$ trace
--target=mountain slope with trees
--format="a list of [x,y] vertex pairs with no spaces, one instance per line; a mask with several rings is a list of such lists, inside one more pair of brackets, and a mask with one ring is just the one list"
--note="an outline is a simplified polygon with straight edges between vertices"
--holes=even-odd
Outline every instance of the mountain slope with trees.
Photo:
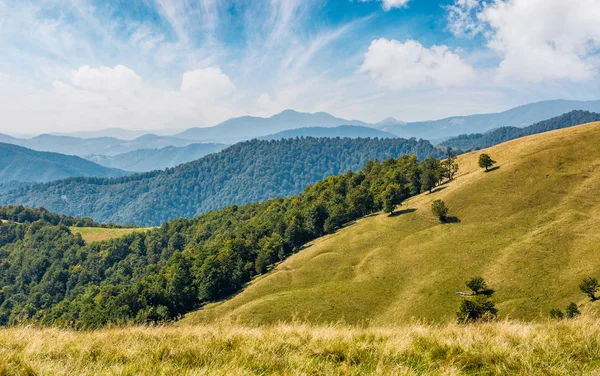
[[195,216],[201,213],[227,206],[291,195],[301,192],[304,187],[326,177],[351,170],[359,170],[370,160],[416,154],[420,160],[430,156],[441,157],[444,153],[424,140],[384,139],[355,139],[303,138],[272,141],[248,141],[234,145],[218,153],[209,155],[199,160],[162,171],[157,171],[113,179],[85,178],[73,178],[45,184],[35,185],[27,189],[16,190],[0,195],[0,202],[4,204],[20,204],[31,207],[44,207],[55,212],[71,215],[92,217],[96,221],[153,226],[174,218]]
[[573,111],[523,128],[511,127],[502,127],[483,134],[479,133],[466,135],[461,135],[441,143],[442,146],[466,150],[475,150],[489,147],[514,139],[553,130],[560,129],[597,121],[600,121],[600,114],[586,111]]
[[[381,214],[364,218],[351,226],[316,240],[311,245],[280,264],[267,276],[257,279],[236,296],[187,315],[180,325],[217,321],[266,324],[299,319],[311,322],[367,323],[377,326],[411,322],[415,319],[454,322],[460,305],[464,298],[465,281],[480,275],[495,291],[493,297],[500,319],[533,320],[546,322],[552,309],[567,307],[573,301],[584,314],[599,315],[600,305],[580,291],[580,285],[586,277],[600,278],[600,259],[598,255],[600,212],[600,122],[526,137],[458,157],[459,171],[453,181],[433,191],[408,199],[395,215]],[[432,204],[437,200],[444,202],[453,221],[442,222],[432,212]],[[478,164],[480,153],[486,153],[498,163],[488,172]]]
[[420,177],[433,172],[440,182],[444,178],[440,167],[431,172],[429,165],[441,166],[441,162],[431,157],[420,163],[415,155],[411,155],[383,161],[369,161],[363,171],[331,176],[305,189],[301,195],[239,206],[235,205],[191,219],[176,219],[150,231],[135,232],[121,238],[86,244],[81,236],[70,231],[70,217],[51,214],[42,209],[36,210],[19,207],[0,208],[0,216],[9,220],[0,224],[0,325],[32,322],[87,328],[101,326],[108,323],[146,323],[173,319],[208,302],[222,299],[239,289],[255,275],[265,273],[277,262],[297,251],[308,241],[337,230],[347,223],[360,217],[391,206],[391,210],[407,198],[429,187],[422,187]]
[[47,152],[40,152],[10,144],[0,143],[0,181],[4,184],[12,181],[17,182],[47,182],[70,177],[117,177],[129,174],[122,170],[108,168],[79,157]]

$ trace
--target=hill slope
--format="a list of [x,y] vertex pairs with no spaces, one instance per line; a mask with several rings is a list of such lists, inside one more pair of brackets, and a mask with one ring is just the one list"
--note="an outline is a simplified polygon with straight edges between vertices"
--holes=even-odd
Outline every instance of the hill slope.
[[260,137],[260,139],[265,139],[269,140],[276,139],[300,137],[327,137],[370,138],[396,138],[399,137],[393,134],[368,127],[360,126],[339,126],[330,128],[324,127],[306,127],[279,132],[271,135]]
[[116,168],[129,171],[144,172],[169,168],[195,160],[199,159],[209,154],[221,151],[228,146],[224,144],[193,144],[182,147],[169,146],[159,149],[141,149],[113,156],[98,155],[85,157],[94,162],[107,167]]
[[[499,162],[499,169],[485,174],[477,165],[479,152],[459,156],[460,176],[441,190],[409,199],[403,211],[396,216],[380,215],[365,218],[349,227],[315,241],[313,245],[286,260],[267,276],[257,279],[241,293],[222,303],[212,305],[189,315],[181,324],[231,318],[254,323],[270,323],[297,317],[315,322],[329,322],[343,319],[348,322],[368,321],[377,324],[389,324],[416,318],[453,321],[461,298],[455,292],[465,288],[464,280],[481,274],[495,290],[500,316],[521,319],[545,318],[552,307],[563,307],[570,301],[582,303],[586,300],[577,287],[582,278],[600,274],[600,258],[598,254],[600,210],[600,122],[513,140],[486,150]],[[458,217],[461,223],[441,224],[431,215],[430,206],[434,199],[443,199],[450,208],[450,215]]]
[[417,154],[421,159],[430,156],[442,156],[442,152],[426,141],[395,139],[345,139],[306,138],[274,141],[250,141],[237,144],[221,152],[168,170],[151,172],[118,179],[69,179],[13,191],[0,195],[0,202],[7,204],[21,204],[31,207],[44,207],[52,211],[71,215],[88,216],[98,221],[154,226],[174,218],[195,216],[200,213],[234,204],[240,204],[299,193],[307,186],[327,176],[362,168],[368,160],[383,159],[408,154]]
[[18,182],[45,182],[77,176],[90,177],[117,177],[126,175],[126,171],[108,168],[78,157],[65,155],[56,153],[40,152],[10,144],[0,143],[0,181],[5,182],[13,181]]
[[438,120],[389,125],[385,123],[378,128],[405,138],[414,137],[432,140],[456,136],[461,134],[480,133],[493,129],[506,126],[523,127],[575,110],[582,110],[594,112],[600,112],[600,101],[585,101],[551,100],[523,105],[500,113],[480,114],[465,116],[456,116]]
[[600,121],[600,114],[586,111],[579,111],[577,110],[522,128],[512,127],[502,127],[483,134],[479,133],[466,135],[461,135],[441,143],[442,146],[471,150],[484,148],[499,144],[510,140],[535,134],[592,122]]

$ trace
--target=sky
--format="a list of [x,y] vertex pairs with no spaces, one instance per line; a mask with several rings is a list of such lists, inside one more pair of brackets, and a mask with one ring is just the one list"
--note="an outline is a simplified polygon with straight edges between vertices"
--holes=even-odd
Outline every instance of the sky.
[[289,108],[305,112],[324,111],[343,118],[375,122],[391,116],[404,121],[428,120],[457,115],[502,111],[521,104],[550,99],[600,100],[600,0],[139,0],[0,0],[0,132],[17,134],[93,130],[115,127],[142,130],[175,129],[214,125],[229,118],[246,115],[269,116]]

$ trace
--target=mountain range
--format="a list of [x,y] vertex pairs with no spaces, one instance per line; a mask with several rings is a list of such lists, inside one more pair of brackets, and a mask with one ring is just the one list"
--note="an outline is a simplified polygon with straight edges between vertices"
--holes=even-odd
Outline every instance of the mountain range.
[[57,213],[88,217],[101,222],[157,226],[170,219],[181,217],[192,217],[210,210],[218,209],[234,204],[240,204],[297,194],[307,186],[325,177],[364,167],[368,160],[391,158],[414,153],[421,159],[431,156],[442,157],[444,152],[423,140],[392,138],[381,139],[317,138],[308,137],[267,141],[254,140],[238,143],[218,153],[208,155],[198,160],[172,168],[113,179],[91,178],[71,178],[50,183],[34,185],[26,189],[14,190],[0,195],[0,204],[20,204],[32,207],[44,207]]
[[457,116],[431,121],[425,121],[394,124],[384,122],[376,128],[407,138],[413,137],[431,140],[453,137],[461,134],[480,133],[504,126],[523,127],[575,110],[582,110],[594,112],[600,112],[600,100],[590,101],[552,100],[533,103],[517,107],[500,113],[480,114],[465,116]]
[[539,122],[523,128],[515,127],[502,127],[483,133],[467,134],[455,137],[441,143],[441,146],[449,147],[466,150],[480,149],[496,145],[514,139],[553,130],[565,128],[587,123],[600,121],[600,114],[586,111],[576,110],[550,119]]
[[[322,128],[334,128],[342,126],[357,126],[375,129],[404,138],[421,138],[431,140],[443,140],[463,134],[482,133],[501,127],[523,127],[575,110],[600,112],[600,101],[580,101],[554,100],[529,104],[498,113],[457,116],[432,121],[404,122],[390,117],[372,125],[363,121],[342,119],[323,112],[311,114],[288,110],[267,118],[247,116],[230,119],[212,127],[192,128],[171,136],[151,134],[139,136],[139,131],[128,131],[117,128],[94,132],[80,132],[69,135],[54,135],[44,134],[30,139],[18,138],[0,134],[0,142],[15,144],[39,151],[48,151],[81,156],[99,155],[114,156],[140,149],[160,149],[168,146],[183,147],[193,143],[217,143],[232,144],[240,141],[258,138],[309,136],[316,136],[336,133],[326,132]],[[353,137],[350,128],[339,128],[337,137]],[[382,133],[368,133],[365,129],[363,134],[373,137],[383,137]],[[103,135],[112,137],[87,137],[91,135]],[[161,130],[161,134],[169,133],[169,130]],[[290,133],[277,133],[297,130]],[[125,139],[138,136],[132,139]]]
[[272,134],[279,132],[298,128],[315,127],[336,127],[342,125],[349,125],[368,126],[369,124],[356,120],[347,120],[335,117],[325,112],[320,112],[312,114],[299,112],[292,110],[286,110],[269,118],[246,116],[236,118],[232,118],[212,127],[196,128],[191,128],[174,136],[183,139],[207,142],[217,142],[234,143],[238,141],[250,139]]

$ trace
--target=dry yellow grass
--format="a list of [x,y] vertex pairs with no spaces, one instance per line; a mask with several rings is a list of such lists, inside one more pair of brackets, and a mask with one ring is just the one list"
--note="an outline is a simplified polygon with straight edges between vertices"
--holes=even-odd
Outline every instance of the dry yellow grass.
[[364,328],[339,325],[315,326],[302,324],[269,326],[254,328],[232,325],[109,329],[89,332],[78,332],[54,329],[18,328],[0,329],[0,375],[271,375],[361,375],[366,374],[393,375],[513,375],[585,375],[600,374],[600,322],[588,318],[572,321],[528,324],[505,322],[469,326],[451,325],[432,326],[416,324],[394,328]]
[[150,229],[148,228],[106,228],[84,227],[71,227],[70,229],[73,234],[79,233],[83,239],[87,243],[108,240],[124,236],[130,234],[134,232],[147,231]]
[[[423,194],[407,201],[402,214],[392,217],[382,214],[365,218],[333,235],[324,237],[278,266],[275,271],[254,281],[244,291],[227,301],[210,305],[184,319],[181,324],[212,322],[223,317],[255,324],[289,321],[295,314],[300,318],[319,323],[335,322],[342,319],[349,323],[368,322],[377,325],[393,325],[416,318],[441,322],[453,321],[461,298],[455,292],[464,288],[465,279],[481,274],[497,292],[495,296],[501,317],[543,321],[552,307],[565,307],[571,300],[580,304],[586,301],[577,286],[583,277],[600,275],[600,122],[510,141],[486,150],[498,162],[499,169],[485,174],[477,165],[479,151],[459,157],[460,170],[458,179],[432,194]],[[450,215],[458,217],[461,223],[439,224],[430,211],[431,201],[443,199],[450,208]]]

